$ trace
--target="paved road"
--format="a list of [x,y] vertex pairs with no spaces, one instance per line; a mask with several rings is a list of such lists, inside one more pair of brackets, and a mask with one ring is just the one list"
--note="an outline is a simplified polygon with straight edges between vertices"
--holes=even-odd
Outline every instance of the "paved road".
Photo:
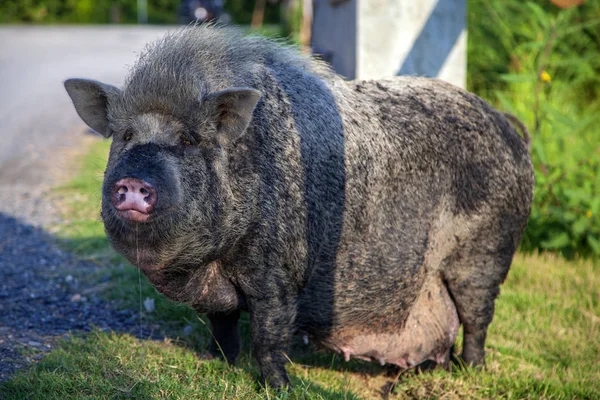
[[68,77],[87,77],[118,85],[123,82],[128,66],[132,65],[138,52],[149,42],[164,34],[167,28],[161,27],[16,27],[0,27],[0,185],[40,185],[48,182],[48,163],[60,164],[60,157],[55,157],[66,147],[77,144],[77,135],[84,131],[84,126],[77,116],[61,83]]

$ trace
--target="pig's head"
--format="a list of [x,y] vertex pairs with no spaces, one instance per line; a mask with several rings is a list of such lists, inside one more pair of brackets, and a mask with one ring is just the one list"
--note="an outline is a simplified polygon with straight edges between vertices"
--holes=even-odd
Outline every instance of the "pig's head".
[[102,217],[110,243],[133,263],[146,270],[156,270],[168,264],[177,265],[211,261],[223,248],[236,240],[234,236],[240,232],[240,224],[246,212],[243,195],[232,188],[232,178],[228,162],[228,152],[235,142],[247,129],[260,96],[257,90],[246,88],[234,88],[185,99],[185,106],[170,111],[156,102],[149,102],[143,106],[134,103],[127,94],[115,87],[91,80],[70,79],[65,82],[65,87],[72,100],[78,114],[87,125],[107,138],[113,137],[102,189]]

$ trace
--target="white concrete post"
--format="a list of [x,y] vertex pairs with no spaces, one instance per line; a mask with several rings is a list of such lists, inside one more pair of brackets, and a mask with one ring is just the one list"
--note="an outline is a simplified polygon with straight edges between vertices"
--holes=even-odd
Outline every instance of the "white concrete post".
[[336,71],[351,79],[372,79],[397,75],[415,75],[441,78],[461,87],[466,86],[466,0],[314,0],[314,12],[312,40],[313,50],[331,63]]

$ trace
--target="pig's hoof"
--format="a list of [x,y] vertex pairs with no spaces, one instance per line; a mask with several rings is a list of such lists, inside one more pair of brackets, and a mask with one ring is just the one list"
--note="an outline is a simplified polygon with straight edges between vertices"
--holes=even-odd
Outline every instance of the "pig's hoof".
[[478,370],[481,370],[485,369],[485,357],[471,360],[462,355],[458,356],[452,357],[452,364],[462,369],[471,368]]
[[210,350],[204,352],[200,355],[200,359],[205,361],[218,360],[225,362],[229,365],[235,365],[237,358],[237,353],[229,354],[224,354],[219,350],[214,350],[210,349]]
[[292,389],[292,386],[287,376],[288,375],[276,375],[272,374],[267,377],[263,377],[262,381],[264,385],[269,387],[274,390],[279,391],[288,391]]
[[416,367],[416,372],[418,373],[422,373],[429,372],[434,370],[438,367],[438,363],[434,361],[430,360],[426,360],[420,364]]
[[219,359],[219,357],[218,357],[213,354],[209,352],[204,352],[200,355],[200,359],[204,361],[211,361],[217,359]]

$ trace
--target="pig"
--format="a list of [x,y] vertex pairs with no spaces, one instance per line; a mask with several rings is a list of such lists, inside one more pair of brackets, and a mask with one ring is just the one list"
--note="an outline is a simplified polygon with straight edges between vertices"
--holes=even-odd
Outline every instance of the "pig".
[[110,244],[145,275],[159,292],[208,316],[214,340],[208,351],[233,363],[240,352],[239,312],[249,312],[253,355],[261,371],[262,382],[274,388],[289,388],[286,353],[294,334],[301,333],[318,345],[342,355],[410,369],[428,360],[445,367],[461,324],[464,332],[462,358],[468,365],[484,365],[486,332],[493,318],[495,301],[526,227],[532,201],[534,179],[526,131],[522,138],[506,116],[475,95],[440,80],[415,77],[397,77],[373,81],[346,81],[325,65],[280,42],[217,26],[192,26],[173,32],[145,49],[121,88],[88,79],[73,78],[63,82],[78,114],[88,126],[112,141],[102,189],[101,215]]

